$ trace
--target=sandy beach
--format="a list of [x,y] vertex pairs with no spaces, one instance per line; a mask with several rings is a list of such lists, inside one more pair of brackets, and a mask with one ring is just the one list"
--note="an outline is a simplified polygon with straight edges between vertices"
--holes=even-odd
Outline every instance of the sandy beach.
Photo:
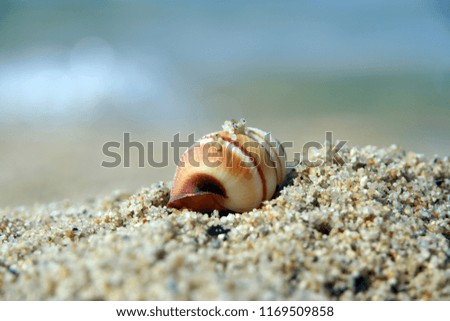
[[4,208],[0,210],[0,299],[5,300],[450,300],[450,202],[449,198],[450,164],[448,157],[429,158],[391,146],[385,149],[368,146],[360,148],[350,146],[340,152],[345,161],[344,165],[336,164],[311,168],[301,164],[297,165],[290,181],[275,198],[262,204],[260,208],[240,214],[232,213],[221,216],[216,212],[209,214],[167,209],[171,182],[156,182],[137,191],[119,192],[112,185],[110,194],[94,197],[84,202],[66,201],[26,207]]

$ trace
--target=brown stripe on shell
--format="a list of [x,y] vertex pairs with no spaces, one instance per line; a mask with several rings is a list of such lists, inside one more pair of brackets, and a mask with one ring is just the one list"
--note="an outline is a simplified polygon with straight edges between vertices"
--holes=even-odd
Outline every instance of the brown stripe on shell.
[[[286,162],[285,164],[286,159],[282,160],[281,161],[280,153],[279,153],[282,149],[282,153],[284,158],[286,157],[286,153],[282,144],[271,134],[270,134],[275,141],[277,145],[274,147],[273,148],[277,157],[279,166],[280,166],[281,175],[281,179],[278,183],[278,185],[281,184],[286,176]],[[269,146],[271,146],[270,148],[272,149],[272,145]]]
[[[263,146],[265,151],[268,156],[268,158],[271,162],[273,166],[272,168],[275,170],[277,186],[279,183],[279,174],[277,169],[278,167],[272,159],[270,153],[265,146]],[[257,133],[257,132],[248,130],[250,131],[247,134],[247,135],[259,144],[259,141],[253,137],[251,136],[254,135],[255,135],[263,140],[269,147],[270,150],[271,148],[266,139]],[[278,154],[277,156],[277,157],[279,161]],[[276,152],[275,154],[277,154]]]
[[263,172],[260,166],[252,156],[244,147],[240,145],[240,143],[225,136],[221,133],[220,132],[220,137],[225,141],[231,144],[239,149],[245,155],[251,159],[253,163],[256,168],[261,180],[262,184],[263,193],[261,202],[267,199],[267,191],[266,180]]

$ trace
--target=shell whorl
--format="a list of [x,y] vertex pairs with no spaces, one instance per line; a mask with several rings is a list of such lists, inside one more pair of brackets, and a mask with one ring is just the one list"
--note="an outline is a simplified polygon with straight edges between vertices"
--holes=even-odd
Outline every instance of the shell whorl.
[[224,123],[222,131],[209,134],[204,136],[184,153],[177,168],[168,206],[175,208],[183,208],[203,212],[210,212],[216,209],[242,212],[257,208],[265,200],[271,199],[277,188],[283,181],[286,174],[285,165],[285,157],[283,147],[271,134],[255,128],[247,127],[244,120],[236,121],[232,120]]

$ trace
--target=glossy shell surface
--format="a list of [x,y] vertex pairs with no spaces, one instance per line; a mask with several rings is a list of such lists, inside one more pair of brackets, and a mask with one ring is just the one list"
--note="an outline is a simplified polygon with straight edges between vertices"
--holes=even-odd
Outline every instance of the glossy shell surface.
[[226,121],[223,126],[224,130],[206,135],[184,153],[177,168],[168,206],[174,208],[184,208],[201,212],[210,212],[214,210],[237,212],[243,212],[259,207],[263,201],[272,198],[277,188],[283,181],[286,174],[284,150],[282,146],[271,134],[256,128],[247,127],[245,120],[235,121]]

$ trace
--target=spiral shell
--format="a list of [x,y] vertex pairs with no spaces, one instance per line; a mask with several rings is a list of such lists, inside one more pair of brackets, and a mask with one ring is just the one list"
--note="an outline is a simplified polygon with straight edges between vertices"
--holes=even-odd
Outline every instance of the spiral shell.
[[228,210],[234,212],[244,212],[258,207],[265,200],[272,198],[277,188],[283,181],[286,174],[284,148],[270,133],[255,128],[247,127],[245,119],[239,121],[231,120],[224,123],[222,131],[206,135],[184,153],[177,168],[168,207],[205,212]]

